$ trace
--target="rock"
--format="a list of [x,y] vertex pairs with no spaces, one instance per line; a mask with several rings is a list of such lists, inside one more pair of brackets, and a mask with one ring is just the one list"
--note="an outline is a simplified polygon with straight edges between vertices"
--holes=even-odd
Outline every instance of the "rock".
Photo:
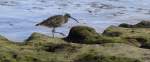
[[126,42],[126,44],[134,46],[143,48],[150,49],[150,45],[149,47],[150,43],[150,29],[148,28],[134,28],[134,32],[135,33],[131,32],[133,29],[129,28],[118,27],[114,26],[111,26],[107,28],[103,33],[104,36],[115,37],[120,37],[122,42],[123,39],[125,44]]
[[134,26],[126,23],[123,23],[119,25],[119,27],[130,28],[132,28]]
[[[102,34],[108,36],[114,37],[118,37],[123,34],[121,32],[116,29],[120,28],[115,26],[111,26],[109,27],[105,30],[104,31]],[[115,30],[116,30],[116,31],[115,32]]]
[[103,34],[109,36],[114,37],[118,37],[123,33],[117,32],[108,32],[107,30],[103,32]]
[[48,43],[64,43],[64,40],[60,38],[56,38],[50,37],[46,35],[38,33],[34,32],[36,33],[32,33],[30,37],[26,40],[25,41],[24,43],[27,45],[33,45],[34,44],[36,46],[41,46]]
[[97,33],[94,28],[89,27],[85,26],[74,26],[76,27],[72,27],[69,34],[65,39],[69,42],[77,43],[88,44],[96,44],[111,43],[119,43],[124,41],[120,41],[120,38],[115,38],[104,36],[100,34]]
[[37,40],[48,39],[49,37],[43,34],[38,33],[34,32],[35,33],[32,33],[30,37],[25,41],[28,41]]
[[90,27],[84,26],[76,26],[72,27],[70,31],[68,36],[65,38],[68,39],[69,41],[78,42],[76,43],[81,43],[86,40],[90,38],[93,38],[99,35],[95,30],[95,29]]
[[[38,33],[34,33],[25,41],[27,41],[31,44],[33,44],[33,46],[28,44],[26,45],[17,45],[13,43],[11,44],[5,43],[5,46],[4,43],[0,43],[0,57],[0,62],[150,62],[150,54],[149,49],[138,48],[138,47],[127,45],[129,44],[119,43],[113,43],[95,44],[84,44],[76,43],[64,42],[63,39],[59,38],[52,38],[48,36]],[[92,35],[91,36],[93,37],[89,38],[96,39],[97,40],[95,41],[105,42],[107,39],[107,42],[110,42],[110,39],[109,41],[107,36],[104,40],[104,37],[102,36],[99,37],[99,36],[96,32],[96,35],[98,35],[98,39],[95,38],[97,37]],[[141,38],[135,38],[139,41],[148,41],[150,40],[145,40],[140,37]],[[110,38],[115,38],[113,37],[108,37]],[[87,30],[86,28],[85,32]],[[114,41],[114,39],[111,40]],[[42,43],[41,45],[39,44]],[[126,32],[125,34],[127,34]],[[122,38],[121,40],[123,40]],[[91,40],[93,41],[95,40]],[[82,29],[81,30],[82,32]]]
[[11,44],[16,42],[14,42],[9,40],[5,37],[1,35],[0,36],[0,44],[6,45],[4,44]]
[[30,37],[26,39],[24,43],[30,45],[28,44],[32,44],[35,43],[33,44],[37,43],[41,43],[42,41],[42,43],[47,41],[49,37],[43,34],[38,33],[34,32],[36,33],[32,33]]
[[42,50],[44,50],[48,52],[61,52],[66,50],[69,54],[69,52],[73,52],[77,51],[77,49],[81,48],[80,45],[76,45],[65,43],[49,43],[45,44],[42,48]]
[[[140,58],[144,57],[144,54],[142,56],[141,53],[145,53],[148,54],[150,53],[148,52],[142,52],[147,50],[139,48],[136,47],[121,43],[105,43],[107,44],[95,45],[89,45],[85,47],[81,48],[85,50],[83,51],[78,52],[78,53],[75,57],[75,58],[74,62],[146,62],[142,60]],[[135,52],[137,53],[134,53]],[[147,57],[148,59],[148,56]]]
[[139,28],[150,28],[150,21],[142,21],[134,25],[134,27]]
[[0,41],[10,41],[5,37],[0,35]]
[[150,28],[150,21],[142,21],[138,23],[133,25],[128,24],[124,23],[120,24],[119,27],[130,28]]
[[139,37],[128,37],[124,39],[128,40],[127,41],[127,44],[138,47],[141,47],[145,41],[145,39],[141,40],[143,39]]
[[143,62],[138,59],[132,58],[123,57],[109,56],[102,55],[98,55],[98,53],[92,52],[88,53],[87,53],[79,55],[73,62]]

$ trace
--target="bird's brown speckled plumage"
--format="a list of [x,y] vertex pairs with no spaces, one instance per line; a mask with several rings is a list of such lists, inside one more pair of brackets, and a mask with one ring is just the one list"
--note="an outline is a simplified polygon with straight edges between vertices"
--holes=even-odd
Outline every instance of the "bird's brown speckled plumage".
[[45,26],[50,28],[53,27],[60,27],[62,24],[67,23],[69,17],[60,15],[56,15],[54,16],[53,16],[49,18],[38,24],[37,25]]

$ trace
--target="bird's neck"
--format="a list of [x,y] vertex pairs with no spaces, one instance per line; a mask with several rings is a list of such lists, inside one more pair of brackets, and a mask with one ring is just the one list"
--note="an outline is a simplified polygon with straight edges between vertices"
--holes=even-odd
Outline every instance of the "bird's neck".
[[69,18],[70,17],[64,16],[65,23],[67,23]]

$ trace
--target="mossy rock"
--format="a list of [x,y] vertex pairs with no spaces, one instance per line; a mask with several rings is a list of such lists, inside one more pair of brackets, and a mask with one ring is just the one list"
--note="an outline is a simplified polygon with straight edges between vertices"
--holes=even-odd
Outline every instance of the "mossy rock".
[[104,35],[114,37],[118,37],[123,33],[120,32],[116,32],[118,31],[114,32],[110,32],[106,30],[103,32]]
[[30,37],[25,40],[24,44],[27,45],[34,45],[32,44],[37,45],[41,45],[42,43],[46,43],[49,38],[49,37],[43,34],[38,33],[34,32],[36,33],[32,33]]
[[143,62],[141,60],[133,58],[121,57],[114,56],[104,55],[99,55],[98,53],[94,52],[91,52],[87,53],[83,53],[79,55],[77,56],[79,57],[75,57],[77,58],[73,61],[76,62]]
[[0,40],[6,41],[10,41],[5,37],[0,35]]
[[150,21],[142,21],[134,25],[134,27],[139,28],[150,28]]
[[143,48],[150,49],[150,42],[149,42],[142,44],[141,48]]
[[[119,29],[119,27],[115,26],[111,26],[109,27],[105,30],[104,31],[102,34],[107,36],[114,37],[118,37],[122,35],[122,32],[118,31],[116,30]],[[111,31],[115,29],[116,31]]]
[[148,32],[147,33],[145,28],[135,28],[134,30],[134,34],[132,31],[134,29],[131,28],[126,28],[114,26],[111,26],[107,28],[102,34],[106,36],[113,37],[119,37],[121,41],[122,39],[123,43],[125,43],[133,46],[140,47],[144,44],[142,43],[146,43],[144,41],[140,40],[141,36],[144,40],[145,38],[143,37],[146,37]]
[[72,27],[70,31],[68,36],[66,38],[67,40],[79,43],[81,43],[86,40],[92,38],[93,38],[99,35],[95,30],[96,29],[86,26],[75,26],[73,27]]
[[[138,28],[140,27],[136,28],[128,28],[113,26],[111,26],[107,28],[103,33],[104,36],[115,37],[120,37],[122,41],[123,39],[124,41],[124,43],[134,46],[139,47],[146,48],[150,48],[149,44],[150,46],[150,28]],[[135,32],[132,32],[133,31]]]
[[[0,48],[0,62],[120,62],[140,62],[140,60],[145,60],[142,62],[149,62],[150,60],[144,58],[149,58],[149,56],[145,56],[146,54],[149,55],[149,50],[145,49],[139,48],[125,44],[121,43],[105,43],[106,42],[111,42],[123,40],[118,37],[109,37],[100,35],[96,41],[96,43],[98,39],[101,42],[106,44],[83,44],[77,43],[65,42],[63,39],[59,38],[52,38],[48,36],[39,33],[35,33],[31,35],[30,39],[28,39],[29,45],[28,43],[27,45],[12,45],[8,44],[4,45],[0,43],[1,47]],[[35,45],[35,47],[30,46],[29,44],[31,44],[38,44],[39,42],[43,44],[39,45]],[[95,41],[91,42],[91,40],[90,39],[89,43],[94,43]],[[88,52],[90,51],[95,51],[93,52]]]
[[15,42],[9,40],[5,37],[1,35],[0,36],[0,44],[3,44],[0,46],[5,45],[10,44],[10,45],[14,43],[15,45]]
[[43,34],[42,34],[35,32],[33,33],[32,33],[30,37],[26,40],[24,41],[31,41],[37,39],[35,40],[39,40],[48,39],[49,37]]
[[125,23],[120,24],[119,27],[130,28],[150,28],[150,21],[142,21],[138,23],[133,25]]
[[126,41],[128,42],[125,42],[126,44],[138,47],[141,47],[142,45],[137,39],[131,38],[126,38]]
[[123,23],[119,25],[119,27],[130,28],[132,28],[134,26],[126,23]]
[[59,44],[53,43],[49,43],[45,44],[42,48],[42,50],[44,50],[48,52],[60,52],[65,51],[70,53],[71,52],[75,52],[82,47],[80,45],[76,45],[65,43],[57,43]]
[[89,27],[85,26],[74,26],[76,27],[72,27],[68,36],[67,38],[66,36],[67,41],[75,43],[91,44],[97,44],[108,43],[112,43],[123,42],[119,40],[121,39],[120,38],[110,37],[104,36],[100,34],[97,33],[94,28]]
[[33,44],[40,44],[53,43],[63,43],[65,41],[61,38],[56,38],[50,37],[46,35],[34,32],[35,33],[32,33],[30,37],[26,40],[25,41],[26,46],[27,45],[35,43]]

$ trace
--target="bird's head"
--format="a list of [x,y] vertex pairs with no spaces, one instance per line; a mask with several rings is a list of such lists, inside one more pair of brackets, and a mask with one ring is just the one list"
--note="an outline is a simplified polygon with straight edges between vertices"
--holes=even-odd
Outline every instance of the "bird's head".
[[69,18],[72,16],[68,13],[67,12],[64,16],[65,16]]
[[63,15],[74,20],[78,23],[80,23],[76,20],[78,19],[73,18],[69,13],[65,13],[67,14]]

